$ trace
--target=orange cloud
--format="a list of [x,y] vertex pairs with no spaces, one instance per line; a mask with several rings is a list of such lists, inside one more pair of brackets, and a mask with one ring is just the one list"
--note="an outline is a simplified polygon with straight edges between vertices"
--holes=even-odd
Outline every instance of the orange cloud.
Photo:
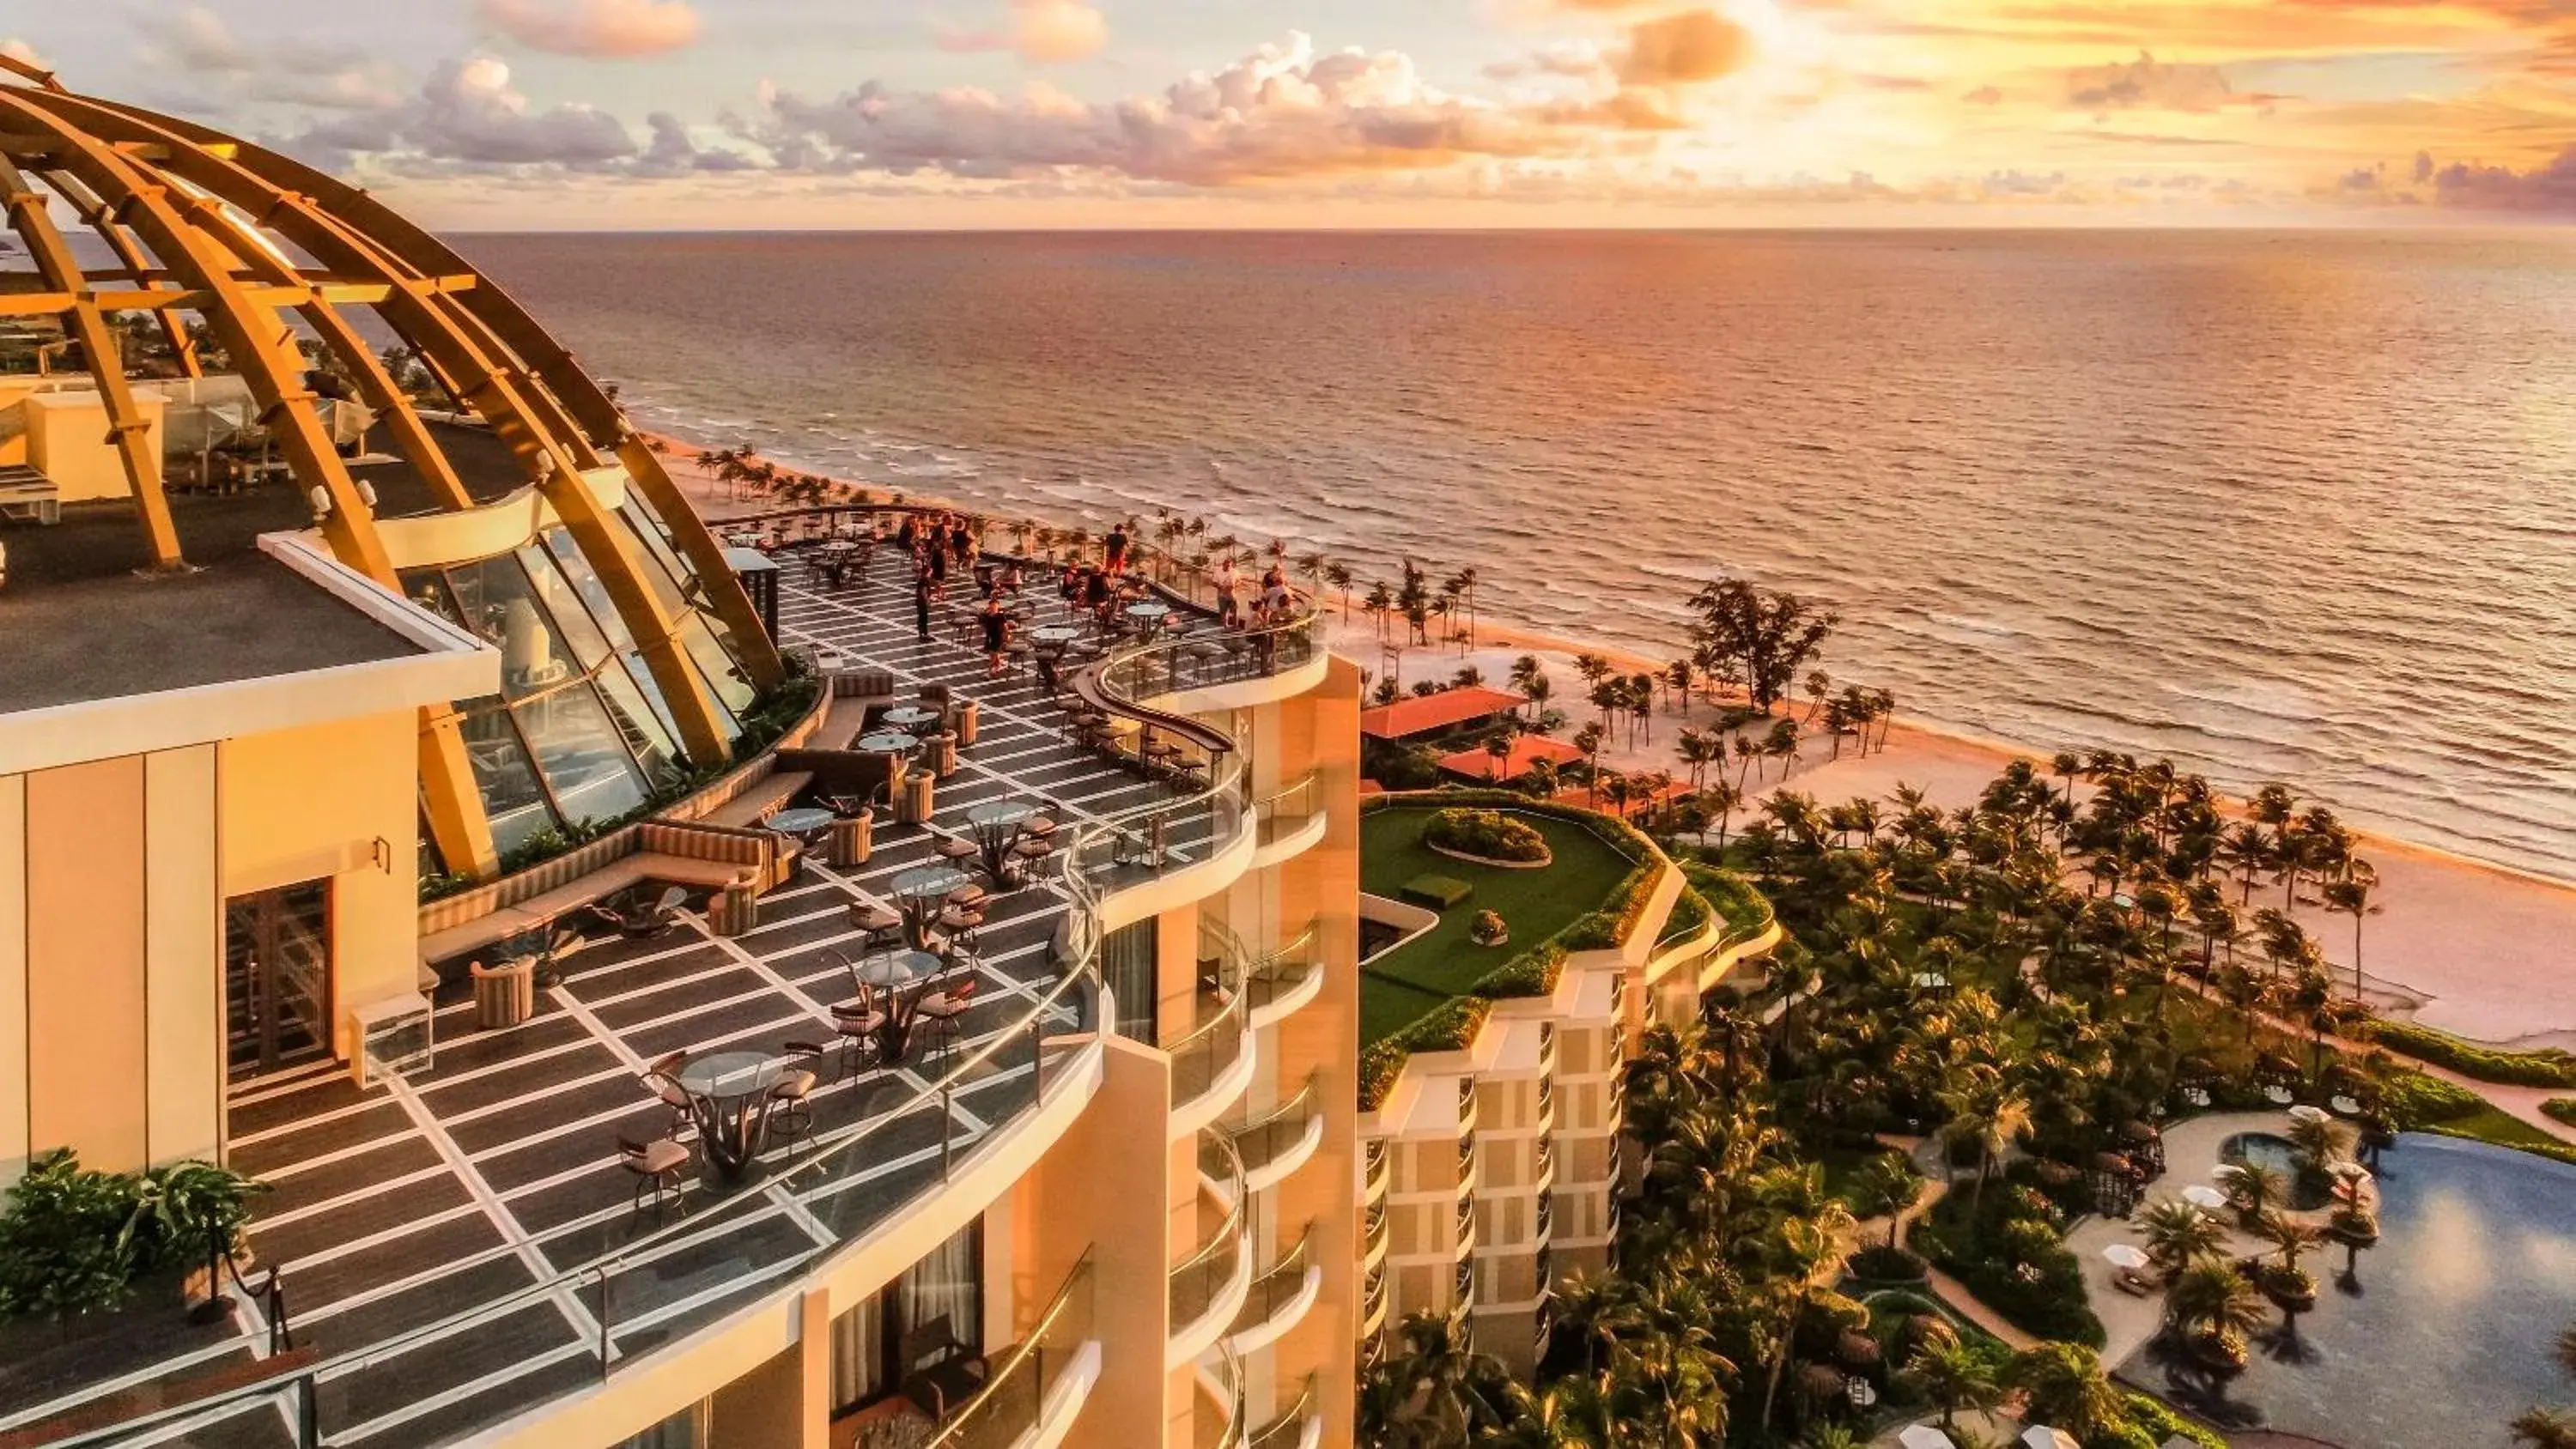
[[698,33],[698,17],[685,0],[479,0],[478,13],[482,21],[514,40],[537,50],[600,58],[647,56],[675,50],[693,43]]
[[1741,69],[1752,56],[1752,37],[1743,27],[1710,9],[1680,13],[1632,26],[1627,51],[1618,64],[1620,80],[1632,85],[1696,84],[1718,79]]
[[939,48],[954,52],[1010,50],[1035,63],[1064,63],[1088,58],[1104,48],[1109,37],[1105,15],[1085,0],[1011,0],[1012,18],[1008,31],[943,34],[938,41]]

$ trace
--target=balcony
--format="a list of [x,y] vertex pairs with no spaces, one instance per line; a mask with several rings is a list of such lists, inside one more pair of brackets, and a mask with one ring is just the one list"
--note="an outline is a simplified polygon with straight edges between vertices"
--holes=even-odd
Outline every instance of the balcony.
[[1375,1339],[1385,1326],[1389,1309],[1388,1275],[1382,1261],[1366,1268],[1363,1273],[1363,1310],[1361,1331],[1364,1339]]
[[1203,974],[1194,999],[1198,1016],[1188,1031],[1161,1045],[1171,1061],[1169,1133],[1175,1140],[1210,1124],[1240,1098],[1253,1079],[1257,1050],[1249,1019],[1251,992],[1247,989],[1244,951],[1230,929],[1220,923],[1202,922],[1200,952]]
[[1224,1204],[1224,1212],[1212,1231],[1192,1253],[1169,1271],[1169,1339],[1167,1365],[1173,1368],[1197,1358],[1220,1338],[1249,1293],[1253,1267],[1243,1166],[1228,1136],[1210,1130],[1199,1135],[1199,1195]]
[[1195,1449],[1243,1449],[1247,1434],[1244,1371],[1238,1358],[1221,1344],[1209,1360],[1196,1365],[1193,1376],[1196,1392],[1192,1408],[1192,1444]]
[[1273,1264],[1254,1278],[1225,1340],[1237,1354],[1249,1354],[1269,1345],[1300,1322],[1321,1292],[1323,1270],[1309,1251],[1311,1228]]
[[1325,982],[1318,930],[1311,925],[1306,931],[1252,963],[1247,975],[1252,1025],[1256,1028],[1268,1027],[1282,1021],[1315,999]]
[[1247,1449],[1318,1449],[1323,1436],[1324,1425],[1319,1387],[1313,1374],[1302,1381],[1298,1395],[1291,1404],[1266,1424],[1252,1431],[1247,1440]]
[[1021,1342],[992,1357],[993,1368],[984,1387],[949,1419],[924,1449],[1032,1449],[1061,1442],[1079,1414],[1101,1370],[1101,1345],[1093,1336],[1093,1266],[1087,1253]]
[[1311,771],[1297,781],[1254,801],[1256,845],[1252,868],[1265,869],[1288,861],[1319,843],[1329,828],[1329,817],[1324,808],[1319,774]]
[[1233,1130],[1234,1141],[1244,1163],[1249,1190],[1260,1192],[1285,1179],[1310,1160],[1320,1143],[1325,1122],[1317,1106],[1317,1083],[1312,1075],[1296,1095],[1253,1120]]
[[1322,682],[1329,658],[1318,617],[1303,603],[1297,616],[1284,623],[1250,631],[1203,627],[1122,653],[1105,666],[1100,680],[1104,690],[1135,706],[1186,714],[1205,714],[1275,702],[1309,691]]

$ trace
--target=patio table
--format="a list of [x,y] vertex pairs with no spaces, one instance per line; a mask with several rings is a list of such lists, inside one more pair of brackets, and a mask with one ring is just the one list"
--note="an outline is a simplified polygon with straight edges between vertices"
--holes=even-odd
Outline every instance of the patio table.
[[882,730],[862,734],[854,742],[854,747],[858,752],[887,756],[909,757],[918,749],[919,741],[916,736],[899,730]]
[[808,841],[814,834],[829,827],[835,818],[831,811],[818,808],[796,808],[776,811],[764,822],[767,828],[776,833],[794,838],[801,842]]
[[885,711],[881,718],[884,723],[896,729],[909,733],[917,733],[918,727],[933,724],[941,717],[938,711],[916,706],[898,706]]
[[786,1071],[787,1063],[754,1050],[715,1053],[686,1064],[674,1078],[688,1097],[709,1177],[722,1184],[743,1179],[764,1145],[771,1106],[770,1092]]
[[967,818],[974,829],[988,875],[998,886],[1005,881],[1010,849],[1015,839],[1019,825],[1035,815],[1035,806],[1024,801],[1004,800],[975,804],[968,809]]
[[939,972],[945,963],[928,951],[907,949],[871,955],[850,970],[855,981],[884,989],[885,1019],[878,1033],[880,1060],[890,1066],[901,1066],[905,1061],[921,995],[915,988]]
[[915,949],[926,949],[929,944],[929,927],[948,896],[969,883],[969,878],[964,872],[945,866],[924,866],[901,872],[893,878],[890,889],[905,917],[906,941]]
[[1139,625],[1140,631],[1150,636],[1161,628],[1171,612],[1170,606],[1158,600],[1151,599],[1128,605],[1124,612]]
[[1076,626],[1061,624],[1038,626],[1030,631],[1029,637],[1037,643],[1061,646],[1072,643],[1080,637],[1082,631]]

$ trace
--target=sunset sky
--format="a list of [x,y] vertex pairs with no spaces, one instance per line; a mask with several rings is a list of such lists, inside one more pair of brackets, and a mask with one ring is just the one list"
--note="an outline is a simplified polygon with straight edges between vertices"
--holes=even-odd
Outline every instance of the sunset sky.
[[458,228],[2086,223],[2576,220],[2576,0],[1162,0],[108,0],[12,9],[0,41],[82,89],[175,111],[285,146],[380,189],[435,223]]

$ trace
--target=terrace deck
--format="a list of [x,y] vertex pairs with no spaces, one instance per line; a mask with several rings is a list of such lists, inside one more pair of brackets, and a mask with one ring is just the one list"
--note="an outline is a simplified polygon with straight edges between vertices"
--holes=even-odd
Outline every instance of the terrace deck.
[[[563,978],[522,1026],[477,1032],[470,999],[437,1008],[433,1069],[360,1091],[338,1074],[248,1089],[230,1103],[228,1165],[271,1183],[250,1236],[262,1261],[280,1266],[295,1341],[331,1357],[369,1349],[457,1315],[485,1312],[430,1341],[322,1372],[317,1397],[328,1443],[396,1446],[447,1443],[600,1377],[603,1341],[614,1365],[709,1322],[938,1184],[943,1135],[959,1154],[1033,1104],[1037,1045],[1020,1025],[1062,975],[1052,944],[1072,902],[1059,879],[998,896],[980,933],[982,990],[959,1035],[955,1058],[1007,1031],[1000,1055],[959,1082],[946,1124],[936,1100],[897,1113],[944,1069],[939,1057],[826,1085],[816,1099],[817,1134],[879,1121],[862,1162],[797,1171],[789,1147],[772,1148],[763,1180],[718,1198],[691,1182],[682,1207],[701,1228],[619,1267],[604,1299],[598,1281],[556,1282],[654,1230],[652,1210],[634,1214],[615,1140],[663,1132],[672,1116],[639,1082],[644,1063],[672,1050],[778,1049],[787,1038],[832,1040],[829,1007],[852,993],[833,951],[856,951],[848,906],[882,899],[893,874],[933,860],[934,832],[880,821],[872,859],[850,872],[810,863],[802,880],[763,899],[760,928],[736,939],[716,938],[697,914],[657,941],[592,940],[561,959]],[[969,806],[1002,797],[1039,801],[1071,832],[1106,815],[1172,798],[1173,790],[1069,742],[1064,717],[1027,673],[987,680],[983,658],[948,640],[915,638],[909,590],[882,559],[875,575],[834,593],[782,586],[781,632],[893,671],[904,693],[937,682],[981,703],[980,737],[936,796],[939,834],[966,833]],[[11,1395],[2,1424],[22,1424],[116,1387],[165,1387],[266,1351],[267,1324],[247,1305],[242,1334],[86,1368],[77,1381]],[[289,1444],[289,1403],[273,1396],[135,1441],[214,1446]],[[1202,857],[1215,824],[1203,805],[1170,826],[1168,870]],[[1079,1031],[1074,999],[1051,1011],[1053,1030]]]

